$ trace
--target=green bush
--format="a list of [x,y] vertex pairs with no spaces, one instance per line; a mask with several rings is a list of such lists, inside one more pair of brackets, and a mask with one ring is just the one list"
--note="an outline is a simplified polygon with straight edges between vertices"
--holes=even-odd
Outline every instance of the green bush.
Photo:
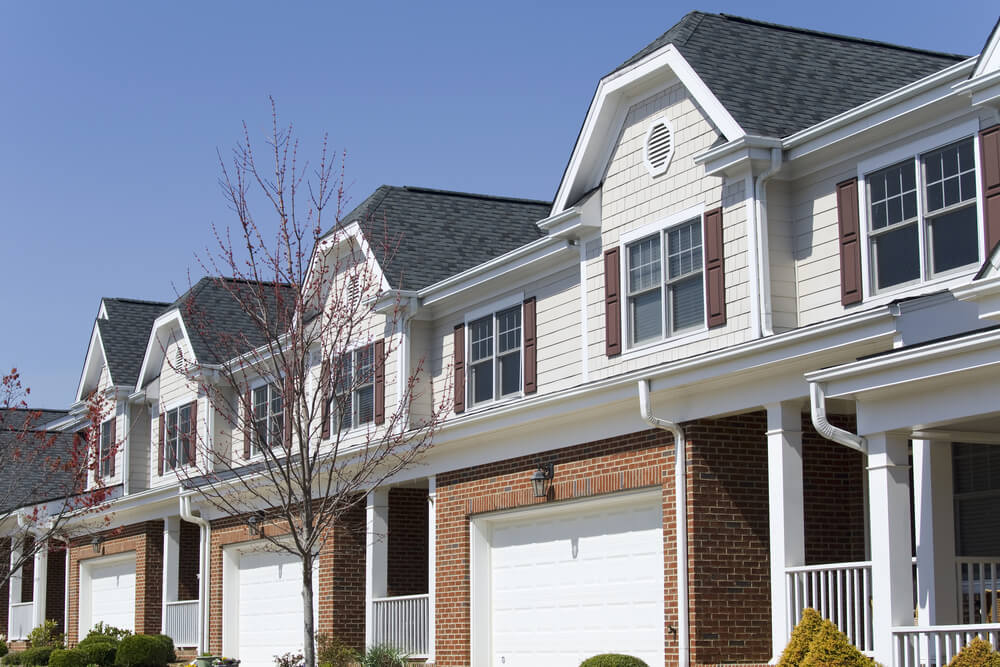
[[131,635],[122,639],[117,650],[114,664],[118,667],[165,667],[170,661],[171,656],[168,646],[158,637],[146,635]]
[[596,655],[583,661],[579,667],[648,667],[645,662],[637,658],[627,655],[609,653]]
[[11,653],[3,658],[4,664],[13,665],[36,666],[48,664],[50,655],[57,647],[48,646],[50,647],[32,647],[20,652]]
[[777,667],[798,667],[805,657],[813,640],[824,620],[816,609],[806,608],[802,610],[801,619],[794,629],[789,641],[781,655]]
[[84,651],[80,649],[54,649],[49,659],[49,667],[86,667],[89,661]]
[[980,637],[976,637],[955,656],[952,661],[948,663],[947,667],[1000,667],[1000,654],[995,651],[990,643]]
[[0,658],[4,657],[9,652],[9,648],[6,641],[0,641]]
[[58,632],[58,624],[53,620],[45,620],[43,624],[33,629],[29,634],[27,642],[30,648],[65,648],[64,635]]
[[121,639],[132,634],[130,630],[117,628],[100,622],[87,634],[85,638],[78,643],[78,647],[93,643],[109,643],[117,647]]
[[406,656],[397,649],[389,645],[384,644],[370,647],[365,653],[361,660],[362,667],[406,667]]
[[112,667],[115,661],[117,650],[117,645],[107,641],[96,641],[92,640],[85,643],[81,642],[76,648],[83,652],[87,659],[87,664],[95,664],[101,667]]
[[165,652],[164,654],[167,658],[167,663],[172,663],[177,661],[174,643],[171,637],[163,634],[151,635],[160,641],[165,646]]
[[15,652],[6,654],[0,661],[4,665],[21,665],[21,652],[15,651]]
[[317,663],[324,667],[351,667],[359,661],[360,657],[357,651],[342,642],[336,636],[319,633],[316,637],[317,646],[316,657]]

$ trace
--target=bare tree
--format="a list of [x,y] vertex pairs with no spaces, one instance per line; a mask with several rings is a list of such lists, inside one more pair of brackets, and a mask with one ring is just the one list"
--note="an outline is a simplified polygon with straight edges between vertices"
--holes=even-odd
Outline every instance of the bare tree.
[[228,324],[192,292],[180,307],[202,350],[194,359],[168,360],[195,380],[217,413],[223,415],[232,438],[217,431],[220,443],[199,443],[194,474],[186,480],[216,511],[251,522],[270,548],[296,555],[302,562],[303,642],[305,665],[315,665],[314,564],[336,525],[363,501],[368,492],[417,461],[429,446],[446,410],[426,397],[419,420],[411,414],[422,369],[394,368],[394,382],[403,384],[392,406],[374,388],[385,386],[386,371],[397,351],[402,309],[398,298],[385,290],[369,252],[374,242],[383,256],[393,253],[395,239],[364,237],[339,222],[344,201],[343,157],[331,159],[324,136],[315,170],[301,159],[292,127],[279,126],[272,99],[272,125],[265,161],[259,165],[245,122],[242,140],[227,160],[220,155],[221,186],[238,222],[234,229],[215,230],[216,247],[198,259],[207,274],[228,277],[213,279],[211,287],[226,303]]

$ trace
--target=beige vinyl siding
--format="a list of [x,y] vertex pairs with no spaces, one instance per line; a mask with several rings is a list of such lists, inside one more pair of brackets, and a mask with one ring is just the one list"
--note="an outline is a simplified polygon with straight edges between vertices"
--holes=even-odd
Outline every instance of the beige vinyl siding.
[[[112,398],[105,398],[105,408],[101,423],[111,420],[115,420],[115,435],[117,447],[114,464],[115,474],[99,480],[102,486],[112,486],[122,483],[124,476],[123,468],[124,454],[124,444],[126,436],[126,421],[124,417],[125,400],[116,400]],[[95,394],[106,396],[113,389],[111,376],[105,362],[101,370]],[[98,481],[95,475],[95,471],[91,470],[88,474],[88,487],[93,488],[97,486]],[[100,436],[98,432],[98,443]]]
[[[179,371],[194,359],[190,346],[186,340],[181,337],[179,330],[174,330],[168,340],[160,367],[159,382],[159,397],[155,414],[151,418],[149,449],[150,473],[150,487],[154,488],[176,483],[179,476],[174,472],[165,470],[162,476],[158,476],[159,448],[159,415],[166,410],[178,408],[198,399],[198,390],[196,384],[190,381]],[[204,447],[205,438],[205,426],[207,402],[200,399],[197,411],[198,433],[198,448]]]
[[135,493],[148,489],[150,481],[149,449],[148,445],[151,436],[149,408],[144,404],[133,404],[130,409],[130,427],[128,435],[128,444],[130,456],[129,485],[129,493]]
[[767,206],[768,256],[771,291],[772,329],[777,333],[790,330],[796,327],[798,322],[797,295],[797,283],[795,259],[795,235],[794,218],[791,206],[791,193],[787,182],[772,180],[766,184],[767,190]]

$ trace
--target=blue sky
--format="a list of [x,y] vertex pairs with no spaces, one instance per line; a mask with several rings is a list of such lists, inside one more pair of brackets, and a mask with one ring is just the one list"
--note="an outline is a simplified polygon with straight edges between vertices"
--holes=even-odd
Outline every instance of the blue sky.
[[512,2],[499,3],[19,2],[0,2],[0,263],[4,273],[0,368],[19,367],[38,407],[66,407],[72,401],[101,296],[172,300],[200,275],[194,253],[212,242],[210,226],[234,222],[219,191],[216,149],[228,151],[239,138],[242,120],[260,138],[270,122],[267,95],[274,95],[283,121],[293,122],[307,150],[327,131],[332,146],[347,151],[348,192],[355,205],[380,184],[411,185],[543,199],[552,198],[598,79],[695,8],[954,53],[978,53],[998,16],[995,3],[985,0],[909,3],[772,1],[767,3],[709,2],[699,5],[662,2]]

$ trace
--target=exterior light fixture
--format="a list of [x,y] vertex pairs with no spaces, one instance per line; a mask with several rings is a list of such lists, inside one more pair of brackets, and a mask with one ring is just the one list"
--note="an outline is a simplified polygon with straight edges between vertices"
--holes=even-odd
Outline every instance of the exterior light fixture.
[[531,482],[535,498],[545,498],[548,494],[554,474],[554,467],[552,463],[540,464],[531,477]]
[[255,515],[251,515],[247,520],[248,527],[252,536],[259,536],[261,533],[261,528],[259,518]]
[[94,536],[91,541],[91,545],[94,553],[100,553],[103,540],[100,536]]

